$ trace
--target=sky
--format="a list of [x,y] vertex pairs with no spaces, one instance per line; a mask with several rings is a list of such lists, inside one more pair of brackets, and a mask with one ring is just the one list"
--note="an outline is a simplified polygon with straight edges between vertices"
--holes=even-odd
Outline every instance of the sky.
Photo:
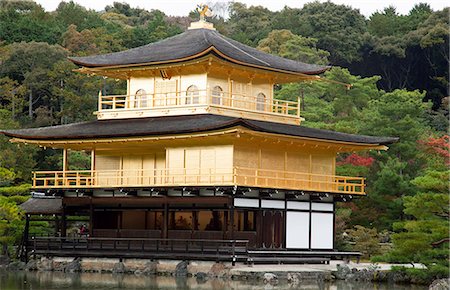
[[[428,3],[433,10],[439,10],[449,5],[447,1],[443,0],[354,0],[331,0],[337,4],[344,4],[360,10],[361,13],[367,17],[378,10],[380,11],[389,6],[394,6],[399,14],[407,14],[414,5],[423,2]],[[137,7],[149,10],[154,9],[158,9],[171,16],[187,16],[190,11],[195,9],[196,5],[201,3],[216,2],[227,2],[225,1],[211,1],[165,0],[115,0],[117,2],[126,2],[132,7]],[[273,11],[281,10],[284,6],[288,6],[292,8],[301,8],[306,3],[312,2],[314,0],[273,0],[269,1],[265,0],[241,0],[237,1],[249,5],[261,5]],[[105,6],[113,4],[114,0],[73,0],[77,3],[87,8],[98,11],[103,10]],[[45,10],[50,11],[55,10],[61,0],[34,0],[38,3],[43,6]],[[321,2],[327,2],[324,0],[318,0]]]

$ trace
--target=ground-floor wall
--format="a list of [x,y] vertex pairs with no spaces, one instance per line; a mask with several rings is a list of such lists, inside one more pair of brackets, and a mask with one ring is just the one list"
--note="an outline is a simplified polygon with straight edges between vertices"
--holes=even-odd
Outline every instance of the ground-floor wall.
[[297,249],[330,250],[334,249],[334,241],[335,203],[331,197],[324,200],[312,200],[308,197],[304,197],[300,200],[284,198],[275,199],[270,197],[252,196],[245,196],[175,197],[87,197],[64,197],[64,216],[77,215],[87,215],[89,222],[87,226],[89,235],[93,237],[122,238],[200,239],[220,240],[237,239],[248,240],[249,248],[278,249]]

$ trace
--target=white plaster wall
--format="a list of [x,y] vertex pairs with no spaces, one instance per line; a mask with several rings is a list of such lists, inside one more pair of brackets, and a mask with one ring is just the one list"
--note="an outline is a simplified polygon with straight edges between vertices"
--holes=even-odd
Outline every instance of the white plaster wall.
[[136,78],[132,77],[134,78],[130,78],[129,95],[134,95],[139,89],[143,89],[145,90],[147,94],[152,94],[154,90],[154,79],[153,77],[141,78]]

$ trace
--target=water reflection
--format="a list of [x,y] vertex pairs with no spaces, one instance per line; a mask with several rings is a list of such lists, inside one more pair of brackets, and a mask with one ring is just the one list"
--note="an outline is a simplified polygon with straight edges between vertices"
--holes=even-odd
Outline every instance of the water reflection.
[[275,289],[348,290],[417,290],[428,289],[424,286],[408,285],[378,284],[370,283],[337,281],[332,283],[312,281],[307,282],[303,281],[296,285],[281,283],[275,286],[269,285],[265,285],[260,281],[233,281],[217,279],[213,279],[206,281],[198,281],[194,278],[178,278],[159,276],[146,276],[92,273],[73,274],[57,272],[0,272],[0,290],[55,290],[64,289],[69,290],[88,289],[97,290],[106,289],[110,290],[119,289],[177,289],[181,290],[188,289],[202,289],[225,290],[233,289],[238,290]]

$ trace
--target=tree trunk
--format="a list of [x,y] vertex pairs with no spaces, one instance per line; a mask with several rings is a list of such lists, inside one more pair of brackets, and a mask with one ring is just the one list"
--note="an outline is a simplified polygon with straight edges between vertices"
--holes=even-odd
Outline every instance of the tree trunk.
[[34,117],[33,116],[33,108],[32,110],[33,104],[33,100],[32,91],[30,88],[29,95],[29,108],[28,113],[30,118]]

